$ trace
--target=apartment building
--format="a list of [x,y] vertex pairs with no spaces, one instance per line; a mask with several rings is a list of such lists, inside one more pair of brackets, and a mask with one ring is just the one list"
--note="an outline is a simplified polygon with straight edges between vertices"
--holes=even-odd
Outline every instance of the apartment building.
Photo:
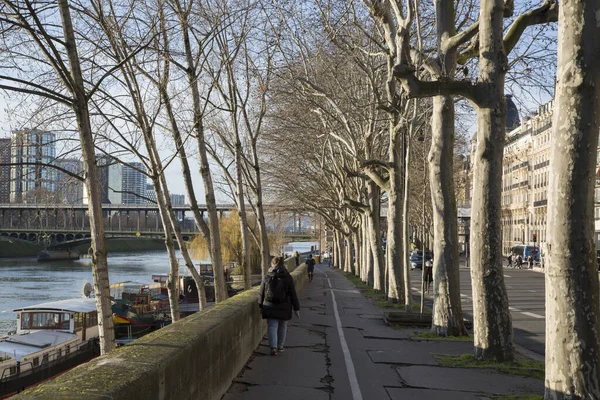
[[[508,133],[503,159],[502,204],[503,248],[504,254],[508,254],[513,245],[522,244],[544,246],[546,242],[547,210],[550,168],[550,153],[552,112],[553,102],[549,102],[538,109],[536,113],[526,120],[517,128]],[[595,193],[595,239],[597,248],[600,248],[600,190],[597,179]]]
[[24,203],[54,202],[53,197],[56,187],[56,170],[48,165],[52,164],[56,158],[55,139],[55,133],[43,131],[33,129],[33,130],[12,131],[10,149],[10,161],[14,164],[10,169],[10,203]]
[[[8,203],[10,198],[10,165],[0,165],[0,203]],[[10,163],[10,152],[11,140],[8,138],[2,138],[0,141],[0,164],[6,164]]]

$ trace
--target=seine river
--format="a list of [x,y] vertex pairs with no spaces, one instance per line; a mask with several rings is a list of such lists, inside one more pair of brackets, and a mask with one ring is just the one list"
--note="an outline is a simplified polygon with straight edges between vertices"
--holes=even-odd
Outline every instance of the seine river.
[[[4,335],[9,331],[14,330],[16,325],[16,314],[11,311],[18,308],[45,302],[81,297],[84,285],[88,282],[93,285],[90,259],[86,258],[75,261],[56,261],[39,263],[36,258],[0,258],[0,336]],[[168,255],[166,251],[149,251],[134,253],[117,253],[108,257],[110,284],[129,281],[143,284],[152,283],[152,274],[168,273],[169,269]],[[303,252],[309,251],[311,246],[316,246],[316,242],[294,242],[288,244],[286,250]],[[180,257],[180,273],[185,274],[185,267]],[[194,262],[201,263],[200,259]]]
[[[0,337],[16,327],[16,314],[11,310],[21,307],[51,301],[81,297],[85,283],[89,282],[93,285],[90,259],[83,259],[75,261],[58,261],[39,263],[36,258],[0,258]],[[118,253],[109,257],[109,280],[111,284],[128,281],[143,283],[152,283],[151,274],[168,273],[169,267],[167,251],[152,251],[136,253]],[[182,267],[180,271],[184,272],[183,261],[181,258]]]

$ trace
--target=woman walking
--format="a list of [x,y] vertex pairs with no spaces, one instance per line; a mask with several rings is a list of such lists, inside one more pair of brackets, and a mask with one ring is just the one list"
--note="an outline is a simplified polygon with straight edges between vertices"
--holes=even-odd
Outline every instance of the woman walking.
[[263,319],[267,319],[269,344],[271,349],[271,355],[276,355],[284,352],[284,346],[287,330],[287,323],[292,317],[292,308],[299,319],[299,303],[296,292],[293,279],[283,264],[283,258],[279,257],[275,257],[272,261],[272,265],[260,286],[258,303],[260,308]]

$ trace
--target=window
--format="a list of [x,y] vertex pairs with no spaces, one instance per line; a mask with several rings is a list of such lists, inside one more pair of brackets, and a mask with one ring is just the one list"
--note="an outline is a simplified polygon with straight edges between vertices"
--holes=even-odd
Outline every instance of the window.
[[22,313],[21,318],[21,329],[69,329],[69,320],[65,321],[67,328],[63,328],[62,318],[69,318],[68,314],[63,313],[43,312],[32,312],[30,313]]
[[32,363],[33,367],[35,367],[39,365],[39,357],[35,357],[34,359],[33,357]]

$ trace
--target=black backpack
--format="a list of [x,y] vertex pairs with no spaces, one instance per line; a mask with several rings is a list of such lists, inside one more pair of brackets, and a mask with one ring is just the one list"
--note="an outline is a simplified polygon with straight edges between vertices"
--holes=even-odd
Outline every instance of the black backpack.
[[281,277],[267,275],[265,285],[265,300],[271,303],[277,304],[285,302],[285,292],[284,279]]

